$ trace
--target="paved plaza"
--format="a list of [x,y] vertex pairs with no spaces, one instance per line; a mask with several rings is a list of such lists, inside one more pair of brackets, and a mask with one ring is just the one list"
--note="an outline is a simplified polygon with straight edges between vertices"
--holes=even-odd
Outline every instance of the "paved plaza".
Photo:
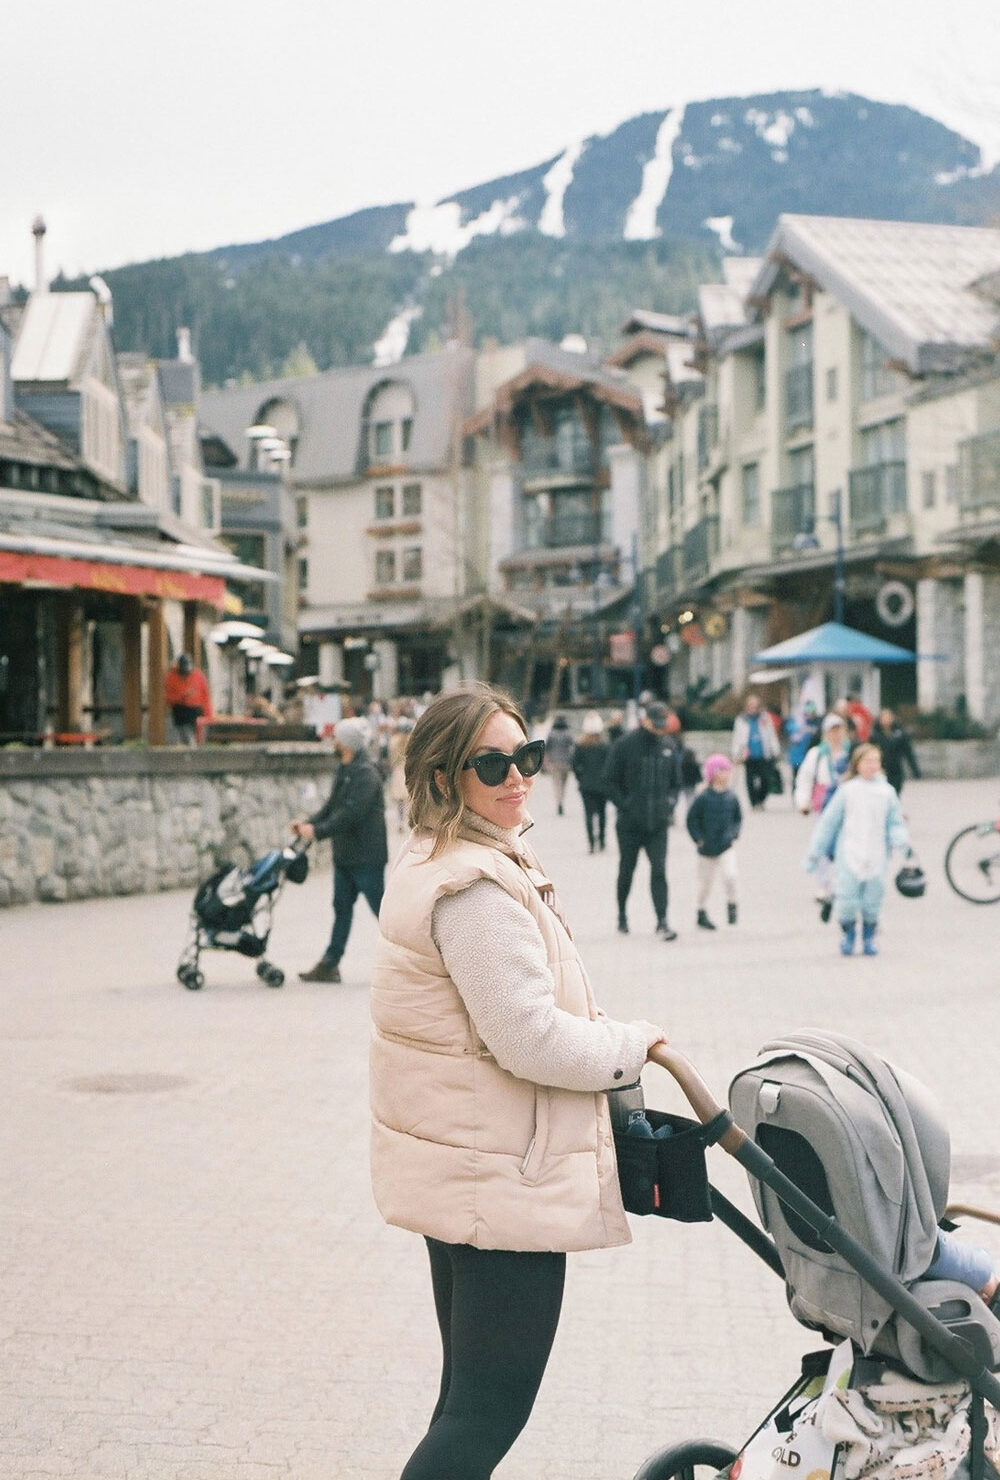
[[[330,926],[330,873],[317,869],[302,888],[286,887],[276,915],[270,954],[289,974],[282,991],[261,986],[245,958],[208,953],[204,991],[191,994],[173,980],[191,896],[188,892],[0,911],[4,1108],[0,1165],[0,1480],[285,1480],[394,1480],[429,1415],[437,1388],[437,1344],[423,1242],[382,1225],[370,1198],[367,1162],[367,986],[376,926],[362,903],[338,987],[301,984],[295,974],[319,956]],[[656,940],[643,859],[633,889],[630,936],[615,934],[613,832],[605,854],[587,855],[580,802],[573,789],[559,818],[546,776],[535,784],[536,845],[554,878],[604,1007],[613,1015],[659,1019],[723,1100],[731,1076],[769,1035],[812,1025],[839,1029],[866,1041],[927,1081],[944,1103],[953,1138],[953,1196],[1000,1208],[1000,1132],[995,1121],[1000,909],[971,906],[951,894],[942,872],[943,847],[954,830],[1000,807],[1000,782],[916,782],[903,800],[931,884],[922,902],[888,895],[880,958],[841,960],[834,925],[820,925],[801,866],[810,827],[781,797],[747,819],[740,849],[740,924],[711,934],[694,929],[694,850],[681,826],[672,831],[669,870],[675,944]],[[571,1256],[564,1319],[532,1422],[497,1475],[504,1480],[628,1480],[651,1449],[696,1434],[738,1442],[794,1377],[798,1354],[815,1344],[787,1313],[781,1282],[723,1227],[634,1219],[631,1248]],[[742,1171],[718,1150],[709,1155],[713,1179],[746,1209],[751,1206]],[[665,1109],[685,1109],[668,1075],[646,1070],[647,1101]],[[1000,1251],[1000,1230],[974,1225],[975,1237]]]

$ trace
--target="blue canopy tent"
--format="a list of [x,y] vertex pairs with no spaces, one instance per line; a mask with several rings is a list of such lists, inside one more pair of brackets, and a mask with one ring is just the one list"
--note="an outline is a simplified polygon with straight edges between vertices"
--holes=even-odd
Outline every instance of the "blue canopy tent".
[[765,683],[787,678],[791,685],[791,708],[797,708],[810,698],[822,711],[849,692],[858,692],[862,700],[874,714],[881,706],[879,665],[914,663],[917,655],[910,651],[832,620],[752,655],[751,664],[762,671],[750,673],[750,682]]

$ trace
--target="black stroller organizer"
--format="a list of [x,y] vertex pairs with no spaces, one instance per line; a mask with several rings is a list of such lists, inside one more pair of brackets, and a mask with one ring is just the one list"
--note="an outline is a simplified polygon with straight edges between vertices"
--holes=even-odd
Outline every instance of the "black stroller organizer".
[[[709,1183],[704,1154],[709,1145],[720,1144],[761,1187],[769,1188],[818,1244],[840,1255],[867,1286],[877,1293],[938,1358],[950,1381],[961,1380],[971,1389],[969,1452],[956,1474],[964,1480],[993,1480],[998,1475],[983,1451],[987,1428],[984,1401],[1000,1411],[1000,1382],[994,1373],[995,1359],[989,1336],[976,1321],[959,1319],[949,1325],[940,1319],[836,1220],[779,1167],[775,1159],[735,1123],[732,1114],[719,1106],[689,1060],[662,1043],[651,1050],[649,1058],[671,1073],[697,1117],[696,1121],[646,1108],[645,1114],[655,1138],[638,1138],[616,1127],[615,1142],[623,1200],[627,1211],[691,1222],[719,1219],[784,1280],[787,1274],[776,1242]],[[739,1453],[724,1440],[690,1439],[655,1452],[638,1470],[633,1480],[707,1480],[707,1476],[727,1476]],[[804,1357],[802,1375],[772,1412],[777,1414],[815,1375],[825,1373],[833,1349]],[[907,1370],[905,1362],[882,1358],[882,1365]],[[825,1338],[834,1344],[842,1338],[823,1330]],[[671,1127],[660,1139],[654,1133],[663,1126]],[[853,1344],[860,1366],[867,1360]]]
[[297,839],[293,845],[269,850],[245,869],[226,862],[198,887],[192,903],[188,936],[176,970],[177,980],[191,991],[203,988],[205,979],[199,965],[200,953],[206,949],[229,950],[256,960],[256,976],[269,987],[280,988],[285,981],[284,972],[265,957],[275,906],[286,878],[298,885],[308,876],[308,843]]

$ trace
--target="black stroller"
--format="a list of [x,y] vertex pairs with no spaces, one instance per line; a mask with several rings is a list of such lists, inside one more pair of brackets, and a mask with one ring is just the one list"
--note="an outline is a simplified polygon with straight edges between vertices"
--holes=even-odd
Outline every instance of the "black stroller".
[[[811,1030],[773,1041],[731,1083],[729,1112],[719,1107],[690,1063],[661,1044],[650,1055],[676,1078],[698,1121],[650,1110],[622,1114],[610,1100],[625,1208],[691,1222],[718,1218],[784,1279],[789,1306],[800,1323],[819,1332],[830,1347],[804,1357],[801,1376],[738,1452],[722,1441],[695,1438],[658,1451],[642,1465],[633,1480],[696,1480],[707,1475],[757,1480],[799,1471],[803,1480],[890,1474],[960,1480],[996,1480],[1000,1430],[999,1409],[1000,1321],[968,1285],[925,1277],[950,1210],[992,1218],[971,1208],[945,1209],[951,1160],[947,1129],[927,1089],[865,1047],[834,1033]],[[704,1148],[717,1142],[745,1167],[765,1233],[711,1185],[705,1172]]]
[[279,988],[285,981],[284,972],[265,958],[274,907],[286,878],[296,884],[303,883],[308,873],[307,844],[297,840],[295,844],[269,850],[245,868],[229,863],[224,864],[198,887],[193,900],[187,940],[177,967],[176,977],[188,990],[200,990],[204,985],[204,976],[199,966],[200,952],[205,949],[229,950],[256,959],[256,974],[268,987]]

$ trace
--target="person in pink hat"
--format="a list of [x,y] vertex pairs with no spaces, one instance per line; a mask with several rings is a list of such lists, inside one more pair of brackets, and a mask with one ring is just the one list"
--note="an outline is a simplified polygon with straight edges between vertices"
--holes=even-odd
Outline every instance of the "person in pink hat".
[[716,928],[707,912],[707,903],[716,875],[721,873],[727,904],[727,923],[735,925],[737,918],[737,875],[734,845],[741,829],[742,813],[739,801],[731,787],[733,769],[731,760],[723,753],[714,753],[707,758],[703,766],[705,785],[692,802],[686,817],[686,825],[698,851],[697,925],[708,931]]

